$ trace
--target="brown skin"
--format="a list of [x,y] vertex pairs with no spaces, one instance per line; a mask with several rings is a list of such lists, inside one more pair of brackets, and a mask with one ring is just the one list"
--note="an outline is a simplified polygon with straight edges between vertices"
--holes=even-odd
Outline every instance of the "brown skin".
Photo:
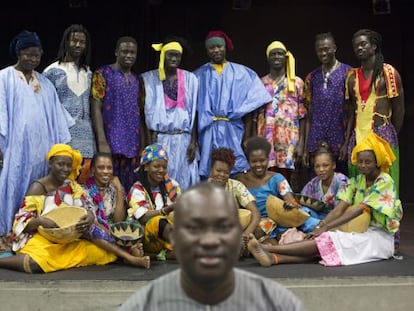
[[[112,157],[102,156],[96,158],[92,171],[97,185],[102,196],[105,194],[105,187],[108,187],[110,183],[117,189],[117,199],[113,218],[114,222],[124,221],[126,216],[126,210],[124,204],[125,200],[121,183],[118,178],[113,176],[113,172]],[[119,246],[102,239],[92,239],[92,242],[100,247],[117,255],[118,257],[123,258],[126,263],[136,266],[141,266],[147,269],[150,269],[150,258],[147,256],[143,256],[142,247],[141,243],[135,247],[136,251],[131,253],[131,254]],[[107,229],[95,221],[95,225],[96,225],[107,231]]]
[[[361,215],[364,211],[364,207],[360,205],[354,210],[344,213],[350,204],[344,201],[339,201],[335,208],[328,214],[324,221],[324,224],[307,235],[307,240],[295,243],[280,245],[268,245],[260,244],[252,234],[248,245],[249,250],[262,266],[270,266],[279,263],[297,263],[312,260],[314,257],[319,255],[314,238],[325,232],[344,224]],[[361,174],[365,175],[366,179],[367,187],[373,184],[381,172],[377,165],[375,155],[373,151],[362,151],[357,154],[357,165]],[[278,262],[277,262],[272,254],[277,254]]]
[[[315,43],[315,51],[318,58],[321,63],[323,72],[331,72],[336,69],[334,68],[337,61],[335,53],[336,53],[337,47],[331,38],[326,38],[321,40],[317,40]],[[312,118],[312,110],[309,110],[306,119],[305,123],[304,136],[304,147],[305,151],[304,152],[302,162],[304,166],[309,167],[309,162],[310,156],[307,150],[308,142],[308,137],[310,129],[310,126]],[[307,102],[307,107],[311,106],[311,102]]]
[[17,70],[21,71],[24,75],[26,79],[27,83],[29,83],[31,79],[33,73],[35,69],[39,66],[43,52],[42,48],[36,47],[31,47],[21,50],[17,54],[17,62],[14,67]]
[[[398,134],[401,129],[403,124],[405,111],[404,102],[404,94],[401,77],[397,71],[396,78],[397,84],[399,88],[398,92],[400,96],[393,98],[387,98],[385,78],[382,74],[380,77],[380,81],[378,86],[377,95],[379,97],[384,97],[376,99],[375,111],[384,115],[388,115],[391,110],[392,113],[391,122]],[[364,35],[356,37],[353,41],[353,45],[354,53],[360,61],[362,70],[366,79],[372,76],[376,56],[374,51],[377,49],[377,45],[370,42],[368,37]],[[349,140],[352,130],[355,125],[355,118],[354,111],[356,111],[356,95],[353,89],[355,79],[355,75],[352,75],[348,81],[348,88],[350,91],[350,97],[347,103],[347,117],[346,146],[348,145]],[[384,120],[378,116],[374,116],[374,123],[376,127],[384,124]],[[345,147],[342,153],[340,159],[345,159]]]
[[[225,188],[226,185],[230,176],[231,168],[227,163],[220,161],[214,161],[211,168],[209,181],[219,186],[220,187]],[[247,204],[244,208],[251,211],[251,220],[248,226],[244,229],[243,235],[246,241],[249,234],[254,232],[260,221],[260,214],[257,207],[255,202],[253,201]]]
[[[124,42],[115,50],[116,62],[111,66],[115,69],[118,70],[124,74],[127,80],[130,74],[131,74],[131,70],[136,61],[137,55],[137,46],[132,42]],[[97,99],[91,98],[91,112],[92,120],[97,142],[97,148],[99,152],[106,152],[110,153],[111,151],[106,138],[103,125],[102,103],[103,102]]]
[[72,32],[70,35],[69,39],[69,43],[68,50],[65,56],[64,61],[67,62],[73,62],[78,65],[81,57],[83,54],[86,48],[87,42],[86,34],[82,32]]
[[336,163],[334,162],[329,154],[323,153],[316,156],[315,155],[314,164],[314,170],[316,175],[318,176],[321,181],[323,192],[324,193],[326,193],[330,186],[332,182],[334,175],[336,167]]
[[237,211],[238,207],[234,199],[222,189],[209,184],[199,185],[183,194],[178,202],[175,217],[175,223],[172,235],[172,243],[181,267],[180,284],[188,296],[202,304],[215,305],[225,300],[233,293],[235,286],[235,278],[233,268],[239,257],[240,244],[242,233]]
[[[271,177],[275,175],[275,173],[267,170],[269,160],[265,150],[253,150],[247,155],[249,163],[250,168],[248,172],[237,175],[236,179],[243,183],[247,188],[258,188],[268,183]],[[285,202],[285,208],[292,208],[294,199],[292,193],[288,193],[281,197]],[[260,238],[265,234],[261,228],[255,227],[254,234],[256,238]]]
[[[286,53],[283,49],[277,48],[270,51],[269,52],[268,62],[270,71],[269,74],[274,81],[278,84],[280,84],[286,76],[286,68],[287,58]],[[306,122],[305,118],[299,119],[299,140],[294,154],[295,158],[295,162],[301,163],[304,151],[305,136],[304,134],[306,130]]]
[[[176,50],[170,50],[165,53],[164,66],[164,70],[166,75],[166,79],[170,85],[174,85],[174,84],[177,79],[177,70],[180,66],[182,57],[182,53]],[[188,163],[192,163],[194,161],[196,153],[197,133],[197,128],[195,123],[191,133],[191,139],[186,152],[187,158]],[[145,145],[157,142],[156,133],[152,131],[147,129],[144,121],[143,124],[145,135],[146,137],[150,138]]]

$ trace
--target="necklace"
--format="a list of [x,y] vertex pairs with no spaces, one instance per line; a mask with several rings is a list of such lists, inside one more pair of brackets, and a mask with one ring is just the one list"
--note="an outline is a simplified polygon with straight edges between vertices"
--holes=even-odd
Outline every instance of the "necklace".
[[322,67],[323,84],[324,89],[327,89],[327,86],[329,77],[333,71],[337,68],[339,64],[338,60],[335,60],[335,61],[334,65],[327,71],[325,73]]

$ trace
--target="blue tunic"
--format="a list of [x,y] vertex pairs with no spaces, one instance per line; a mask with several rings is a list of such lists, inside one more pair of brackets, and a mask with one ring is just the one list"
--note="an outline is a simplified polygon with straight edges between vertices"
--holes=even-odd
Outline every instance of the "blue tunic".
[[[187,71],[177,69],[178,83],[177,100],[175,101],[166,99],[163,86],[158,74],[158,70],[152,70],[142,74],[145,90],[145,118],[148,129],[157,132],[157,142],[166,146],[169,155],[168,168],[169,175],[176,180],[183,190],[199,182],[199,178],[197,158],[191,163],[188,163],[186,153],[191,140],[191,135],[195,122],[196,104],[198,88],[198,81],[194,74]],[[166,100],[175,105],[175,107],[166,104]]]
[[236,161],[231,173],[232,175],[244,171],[249,167],[241,146],[245,129],[242,117],[271,101],[272,99],[257,74],[251,69],[245,66],[231,62],[227,62],[221,74],[218,74],[210,62],[205,64],[194,72],[199,80],[199,91],[197,104],[198,120],[198,136],[201,149],[201,156],[199,166],[200,176],[209,177],[211,151],[222,146],[233,150],[236,157]]
[[75,149],[79,150],[84,158],[92,158],[96,150],[95,138],[92,126],[89,97],[90,97],[92,72],[90,70],[80,69],[72,62],[55,62],[47,67],[43,73],[54,85],[60,100],[62,104],[76,122],[74,126],[70,128],[71,140],[69,144]]
[[59,100],[53,84],[45,77],[39,73],[36,73],[40,86],[40,92],[34,92],[32,87],[18,76],[14,67],[10,66],[0,71],[0,146],[4,159],[4,166],[0,173],[0,236],[11,230],[14,216],[22,202],[29,185],[36,180],[48,174],[46,155],[52,145],[59,143],[67,143],[71,139],[69,129],[74,123],[68,112],[64,109]]

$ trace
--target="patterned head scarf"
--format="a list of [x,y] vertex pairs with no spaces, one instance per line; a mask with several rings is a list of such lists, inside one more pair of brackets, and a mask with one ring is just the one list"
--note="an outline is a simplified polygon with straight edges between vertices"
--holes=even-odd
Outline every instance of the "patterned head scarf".
[[156,143],[155,143],[148,146],[143,150],[141,154],[140,165],[145,165],[145,164],[153,162],[155,160],[164,160],[168,161],[168,156],[167,152],[166,147],[160,144]]
[[162,43],[156,44],[152,44],[152,48],[157,51],[160,51],[160,57],[158,69],[159,71],[159,76],[161,81],[164,81],[166,78],[164,67],[165,53],[170,50],[176,50],[180,52],[182,55],[183,49],[179,42],[170,42],[164,45]]
[[[141,156],[140,165],[142,166],[148,163],[150,163],[156,160],[164,160],[168,161],[168,156],[167,152],[166,147],[157,143],[155,143],[148,146],[142,151]],[[179,193],[179,190],[167,173],[164,177],[164,182],[168,196],[174,203]]]
[[17,54],[22,50],[31,47],[38,47],[42,49],[42,47],[40,39],[37,33],[24,30],[14,37],[11,42],[9,48],[9,52],[12,58],[16,59],[17,58]]
[[287,81],[289,94],[290,93],[295,93],[295,81],[296,77],[295,70],[295,59],[292,53],[288,51],[283,43],[279,41],[273,41],[273,42],[269,44],[266,50],[266,55],[268,60],[271,51],[275,49],[281,49],[285,52],[287,57],[286,66]]
[[373,132],[370,132],[362,141],[355,146],[352,152],[351,161],[352,159],[352,164],[357,165],[357,153],[364,151],[372,150],[375,154],[377,165],[381,170],[383,172],[388,172],[392,164],[396,159],[396,158],[388,142],[383,139],[377,135]]
[[56,144],[51,147],[51,148],[45,158],[49,161],[52,157],[59,156],[67,156],[71,158],[72,160],[72,171],[70,175],[69,174],[68,179],[73,180],[78,176],[80,171],[82,160],[82,156],[79,150],[72,149],[71,146],[64,144]]
[[227,34],[222,31],[216,30],[218,31],[210,31],[207,35],[205,40],[205,44],[206,48],[207,48],[212,45],[218,44],[219,45],[225,45],[225,46],[228,51],[232,51],[234,47],[232,41],[227,35]]

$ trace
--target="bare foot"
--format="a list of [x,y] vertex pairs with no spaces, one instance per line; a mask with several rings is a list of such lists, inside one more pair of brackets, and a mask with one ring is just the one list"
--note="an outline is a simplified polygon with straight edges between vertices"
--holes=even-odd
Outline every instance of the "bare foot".
[[144,255],[143,244],[140,242],[138,242],[130,248],[131,254],[136,257],[143,257]]
[[139,257],[133,256],[131,256],[127,258],[129,259],[125,259],[124,262],[135,266],[140,266],[145,268],[148,269],[150,268],[150,257],[148,256],[143,256]]
[[261,266],[263,266],[268,267],[274,264],[275,264],[272,254],[264,250],[262,246],[256,238],[251,233],[250,238],[250,239],[248,243],[248,249],[252,255],[257,259]]

